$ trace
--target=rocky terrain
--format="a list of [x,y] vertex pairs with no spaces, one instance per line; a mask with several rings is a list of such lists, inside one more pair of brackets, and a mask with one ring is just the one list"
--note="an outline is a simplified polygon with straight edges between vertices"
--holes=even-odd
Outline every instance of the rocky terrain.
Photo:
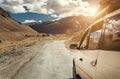
[[87,27],[93,22],[93,18],[92,17],[84,16],[73,16],[69,17],[63,18],[62,19],[50,22],[46,22],[40,23],[36,22],[30,23],[25,24],[28,25],[35,30],[40,33],[55,34],[69,34],[82,30]]
[[[33,53],[29,54],[24,52],[22,48],[27,47],[28,47],[34,44],[38,41],[39,41],[39,40],[35,38],[36,34],[38,35],[37,32],[30,28],[30,27],[23,25],[15,20],[10,16],[8,12],[7,12],[1,8],[0,9],[0,79],[9,79],[11,75],[13,75],[16,71],[17,70],[26,62],[29,61],[32,56],[34,56]],[[26,60],[22,62],[20,61],[25,57]],[[19,63],[20,62],[22,63]]]
[[[19,72],[21,69],[22,68],[36,56],[36,55],[41,53],[41,49],[44,45],[45,44],[51,43],[50,46],[52,45],[52,41],[55,40],[53,41],[60,40],[64,40],[69,39],[67,38],[71,36],[62,35],[63,34],[59,35],[49,36],[44,36],[41,38],[42,37],[30,38],[17,42],[14,42],[11,44],[12,43],[3,45],[0,48],[0,79],[18,79],[14,77],[19,73]],[[52,51],[56,45],[55,43],[53,48],[52,46],[53,49],[52,50],[51,49],[48,45],[48,49],[49,49]],[[43,49],[43,50],[47,50],[45,49],[47,48]],[[49,53],[48,51],[47,53]]]
[[35,36],[35,35],[37,32],[30,28],[30,27],[23,25],[16,21],[10,16],[8,12],[7,12],[1,8],[0,9],[0,43],[2,43],[8,41],[15,41],[22,40],[28,37],[29,36]]
[[[28,45],[20,48],[14,48],[8,51],[9,50],[2,52],[0,52],[0,79],[14,79],[12,78],[17,72],[17,70],[18,72],[20,68],[24,66],[24,64],[28,62],[37,54],[36,47],[33,47],[37,45],[33,44],[30,44],[32,45]],[[34,51],[31,51],[32,50]]]

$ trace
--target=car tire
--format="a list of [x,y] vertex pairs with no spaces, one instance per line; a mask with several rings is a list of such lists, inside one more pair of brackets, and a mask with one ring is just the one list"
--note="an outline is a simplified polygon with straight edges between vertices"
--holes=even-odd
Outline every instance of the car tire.
[[76,74],[76,69],[74,59],[73,62],[73,79],[81,79],[79,75]]

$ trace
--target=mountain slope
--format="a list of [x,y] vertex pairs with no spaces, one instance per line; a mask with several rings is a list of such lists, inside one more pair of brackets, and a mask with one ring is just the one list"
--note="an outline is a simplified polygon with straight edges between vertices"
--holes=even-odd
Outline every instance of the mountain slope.
[[36,22],[32,23],[28,23],[27,25],[28,25],[34,29],[35,30],[41,33],[46,33],[50,34],[48,33],[53,34],[70,34],[76,32],[85,28],[92,23],[92,17],[82,16],[72,16],[70,17],[69,17],[58,20],[50,22],[36,23],[38,22],[34,23]]
[[11,40],[15,41],[13,40],[21,40],[27,38],[24,36],[28,35],[32,36],[36,34],[36,31],[35,31],[27,26],[23,25],[16,21],[10,16],[8,12],[7,12],[1,8],[0,9],[0,40],[7,40],[7,41]]

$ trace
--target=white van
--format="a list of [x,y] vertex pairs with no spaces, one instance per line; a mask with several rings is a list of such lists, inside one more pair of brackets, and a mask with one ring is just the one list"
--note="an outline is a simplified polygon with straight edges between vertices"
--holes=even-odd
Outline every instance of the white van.
[[75,44],[71,44],[70,47],[70,48],[75,49],[74,51],[75,55],[73,61],[73,75],[74,79],[120,79],[120,9],[119,9],[115,11],[96,21],[95,22],[95,23],[88,28],[87,28],[82,37],[80,41],[80,42],[79,46]]

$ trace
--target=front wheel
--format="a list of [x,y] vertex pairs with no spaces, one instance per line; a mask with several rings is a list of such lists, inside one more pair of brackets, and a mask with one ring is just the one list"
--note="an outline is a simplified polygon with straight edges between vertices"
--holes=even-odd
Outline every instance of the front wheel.
[[73,59],[73,79],[81,79],[79,75],[76,74],[76,69],[75,64]]

